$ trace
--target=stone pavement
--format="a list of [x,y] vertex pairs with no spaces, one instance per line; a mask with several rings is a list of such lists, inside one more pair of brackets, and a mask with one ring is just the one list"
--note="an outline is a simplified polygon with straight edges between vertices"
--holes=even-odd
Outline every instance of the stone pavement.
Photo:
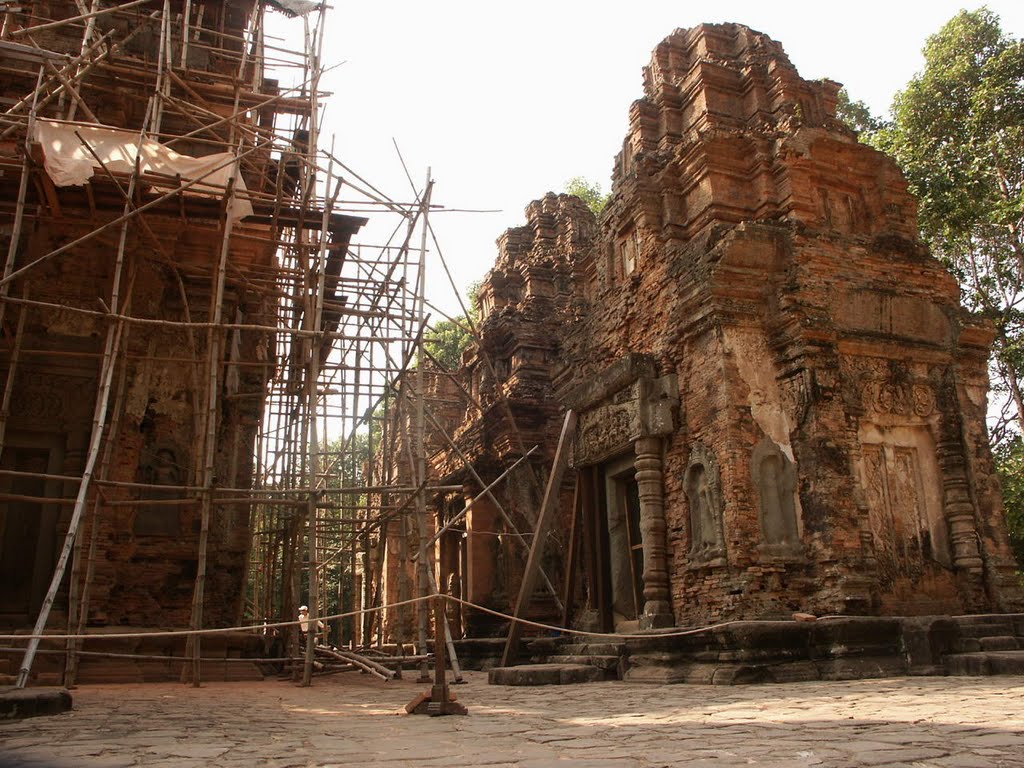
[[170,768],[277,766],[519,766],[523,768],[600,768],[684,765],[693,768],[725,768],[729,766],[854,766],[982,768],[1024,765],[1024,677],[980,678],[914,678],[744,686],[658,686],[612,682],[533,688],[487,686],[484,673],[466,673],[470,683],[452,688],[471,711],[468,717],[436,718],[398,714],[403,705],[426,687],[409,679],[383,683],[352,672],[319,679],[307,690],[286,682],[210,683],[199,689],[174,684],[83,686],[75,691],[74,711],[62,715],[0,723],[0,766],[72,767],[159,766]]

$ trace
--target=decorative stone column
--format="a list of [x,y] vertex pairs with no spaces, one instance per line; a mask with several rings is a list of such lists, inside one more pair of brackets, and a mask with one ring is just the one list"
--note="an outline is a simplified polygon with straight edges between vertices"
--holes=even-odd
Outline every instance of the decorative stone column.
[[639,619],[641,628],[645,629],[674,626],[674,618],[671,608],[667,561],[666,533],[667,529],[664,513],[662,458],[662,439],[657,437],[646,437],[635,441],[635,464],[640,506],[640,525],[643,547],[643,589],[644,603],[643,612]]
[[980,576],[983,566],[979,548],[974,507],[970,496],[963,455],[958,441],[944,441],[937,446],[936,451],[942,476],[944,514],[949,528],[954,567]]
[[[478,605],[495,607],[495,592],[502,588],[501,579],[505,575],[499,572],[503,561],[500,551],[501,546],[498,536],[499,514],[491,499],[485,496],[476,501],[466,515],[466,572],[463,576],[465,599]],[[470,609],[463,613],[467,633],[471,636],[485,636],[495,621],[493,617]],[[464,497],[468,505],[481,490],[476,483],[468,482],[464,484]]]

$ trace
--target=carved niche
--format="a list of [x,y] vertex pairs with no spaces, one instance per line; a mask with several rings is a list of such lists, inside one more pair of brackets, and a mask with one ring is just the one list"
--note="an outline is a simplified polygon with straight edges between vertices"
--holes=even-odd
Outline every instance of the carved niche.
[[[179,489],[152,487],[142,491],[133,526],[134,535],[153,536],[169,536],[176,537],[181,535],[181,511],[183,504],[173,502],[181,497],[182,493]],[[149,454],[140,466],[138,476],[139,482],[155,486],[183,486],[186,473],[179,461],[178,454],[170,448],[164,447]]]
[[796,550],[799,545],[799,530],[795,500],[796,478],[795,465],[773,440],[765,438],[755,446],[751,460],[752,479],[759,496],[759,514],[763,549],[770,553],[776,552],[782,554]]
[[684,478],[684,487],[688,501],[691,539],[690,550],[691,558],[704,561],[725,557],[722,513],[723,509],[720,474],[718,464],[712,451],[699,442],[692,447]]

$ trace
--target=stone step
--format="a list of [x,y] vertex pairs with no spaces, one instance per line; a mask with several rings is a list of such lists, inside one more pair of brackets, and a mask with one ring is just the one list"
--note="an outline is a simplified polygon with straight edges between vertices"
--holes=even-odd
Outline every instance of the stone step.
[[1020,634],[1016,619],[1019,617],[1012,615],[983,615],[963,617],[957,621],[961,638],[982,638],[994,636],[1012,636]]
[[512,667],[498,667],[488,670],[488,683],[494,685],[525,686],[554,685],[562,685],[576,683],[595,682],[604,680],[603,670],[593,666],[582,664],[530,664]]
[[1015,636],[991,636],[979,638],[980,646],[982,651],[1012,651],[1021,649],[1020,641]]
[[957,653],[971,653],[987,651],[1009,651],[1021,649],[1024,645],[1021,640],[1014,636],[1008,635],[994,635],[981,637],[961,637],[953,642],[951,650]]
[[550,658],[548,663],[568,665],[586,665],[595,667],[602,670],[616,678],[620,677],[620,669],[621,657],[617,655],[557,655]]
[[0,720],[20,719],[28,717],[58,714],[72,709],[72,696],[64,687],[32,687],[19,689],[12,686],[0,687]]
[[624,643],[571,643],[559,647],[558,654],[571,656],[576,655],[623,656],[626,651],[626,647]]
[[944,663],[947,674],[954,676],[1024,675],[1024,650],[1008,650],[957,654],[949,654],[944,657]]

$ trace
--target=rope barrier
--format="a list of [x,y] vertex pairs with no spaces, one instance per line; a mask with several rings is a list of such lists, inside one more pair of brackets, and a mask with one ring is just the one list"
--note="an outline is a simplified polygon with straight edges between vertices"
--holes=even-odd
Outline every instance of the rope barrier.
[[[442,594],[422,596],[374,607],[317,617],[318,621],[330,621],[359,616],[431,601],[440,598],[502,619],[549,632],[584,637],[621,640],[681,637],[744,623],[750,620],[731,620],[688,629],[652,630],[640,634],[595,632],[559,626],[517,617],[450,595]],[[262,635],[266,629],[295,626],[313,621],[309,618],[302,620],[295,620],[196,630],[167,630],[113,633],[61,634],[0,634],[0,641],[43,640],[58,641],[104,639],[127,639],[200,636],[223,634],[235,632],[256,632]],[[816,617],[817,621],[853,617],[839,614]]]
[[[166,637],[186,637],[196,635],[200,636],[252,631],[261,633],[265,629],[296,626],[314,621],[311,617],[306,619],[219,628],[192,630],[164,630],[139,632],[71,634],[0,634],[0,641],[30,640],[34,639],[49,640],[127,639]],[[320,622],[362,615],[436,599],[434,594],[371,608],[317,617]]]

